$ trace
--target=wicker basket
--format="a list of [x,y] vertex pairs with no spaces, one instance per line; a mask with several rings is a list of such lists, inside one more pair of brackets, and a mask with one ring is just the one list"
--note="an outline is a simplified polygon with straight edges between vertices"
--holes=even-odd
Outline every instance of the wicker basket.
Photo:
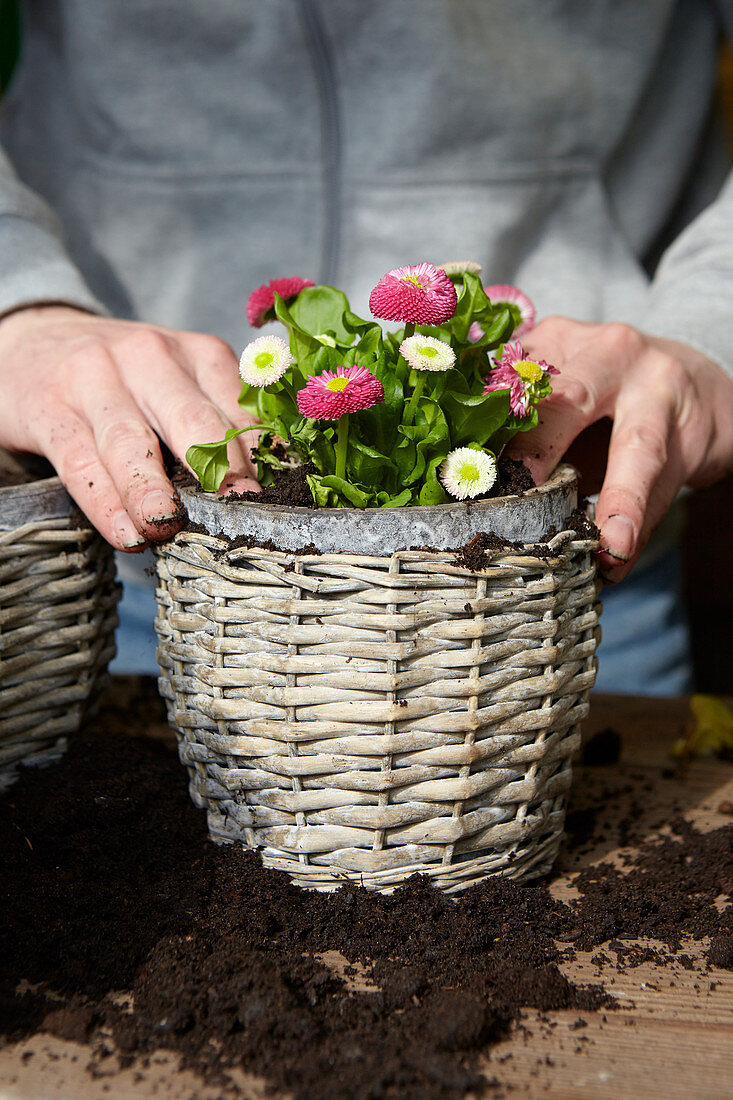
[[[190,530],[157,548],[160,683],[196,804],[207,807],[210,832],[215,841],[238,841],[260,849],[266,865],[287,871],[301,885],[330,890],[348,880],[387,891],[418,871],[448,892],[459,891],[493,873],[530,878],[550,869],[561,839],[571,765],[595,672],[595,652],[599,635],[593,543],[564,528],[545,547],[496,552],[478,573],[459,566],[450,550],[392,550],[385,555],[327,552],[319,555],[232,546],[228,538]],[[545,512],[552,499],[564,520],[574,504],[574,481],[566,468],[548,486],[513,501],[514,509]],[[506,502],[488,501],[465,511],[482,513],[484,529],[496,529],[494,515]],[[282,509],[279,523],[292,523],[293,510]],[[246,513],[267,506],[238,506]],[[196,502],[183,493],[189,512]]]
[[114,561],[111,549],[92,528],[78,525],[80,517],[58,478],[52,476],[26,485],[0,488],[0,790],[14,781],[19,763],[42,764],[57,759],[66,747],[66,735],[77,730],[84,714],[103,683],[107,665],[114,654],[114,633],[119,590],[114,579]]

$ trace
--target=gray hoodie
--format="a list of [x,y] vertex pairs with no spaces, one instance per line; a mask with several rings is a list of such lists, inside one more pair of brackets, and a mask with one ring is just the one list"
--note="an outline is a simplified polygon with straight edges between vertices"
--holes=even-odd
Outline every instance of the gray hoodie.
[[238,348],[250,338],[243,307],[249,291],[273,276],[298,274],[345,287],[357,312],[366,313],[369,289],[388,268],[422,260],[476,259],[483,263],[485,282],[516,282],[533,298],[541,315],[558,313],[589,320],[624,320],[695,346],[733,372],[733,183],[722,186],[727,166],[710,124],[718,42],[725,20],[733,26],[733,0],[118,0],[26,0],[21,58],[0,116],[0,138],[7,155],[0,160],[0,314],[28,302],[61,301],[172,326],[214,332]]

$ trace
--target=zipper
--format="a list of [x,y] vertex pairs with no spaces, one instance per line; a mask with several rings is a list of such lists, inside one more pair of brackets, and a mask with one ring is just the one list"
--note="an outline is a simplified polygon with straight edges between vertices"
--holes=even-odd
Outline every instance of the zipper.
[[341,247],[342,131],[335,70],[331,45],[326,35],[317,0],[297,0],[317,87],[320,108],[323,175],[323,232],[320,263],[319,282],[334,286],[337,276]]

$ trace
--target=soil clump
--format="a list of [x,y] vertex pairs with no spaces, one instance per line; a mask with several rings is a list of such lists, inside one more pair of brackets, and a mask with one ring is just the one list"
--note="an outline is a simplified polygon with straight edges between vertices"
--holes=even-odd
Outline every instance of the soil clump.
[[501,487],[501,492],[493,495],[520,495],[527,491],[536,487],[532,474],[522,461],[502,454],[498,461],[498,481]]
[[614,728],[609,727],[597,732],[584,743],[582,754],[582,762],[584,766],[605,766],[617,763],[621,754],[622,740],[620,735]]
[[307,475],[318,473],[312,462],[306,464],[285,468],[276,472],[274,483],[258,491],[233,492],[226,495],[229,501],[245,501],[263,504],[274,504],[286,506],[314,509],[318,507],[312,496],[307,480]]

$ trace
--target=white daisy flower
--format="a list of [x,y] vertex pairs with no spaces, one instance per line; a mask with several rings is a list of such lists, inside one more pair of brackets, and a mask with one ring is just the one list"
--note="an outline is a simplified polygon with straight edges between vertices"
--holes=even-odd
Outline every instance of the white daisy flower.
[[404,358],[415,370],[424,371],[445,371],[451,368],[455,362],[455,354],[450,345],[433,337],[416,334],[402,341],[400,348],[400,352]]
[[474,261],[465,260],[467,261],[450,261],[436,265],[444,271],[449,277],[454,276],[460,276],[466,273],[470,273],[478,275],[482,272],[481,264]]
[[493,486],[497,475],[497,465],[495,456],[491,452],[464,447],[460,447],[450,452],[440,467],[439,476],[445,488],[450,495],[460,500],[471,498],[484,494]]
[[266,335],[256,339],[246,346],[240,358],[239,371],[242,381],[254,387],[265,387],[278,381],[284,374],[294,360],[287,344],[281,337]]

